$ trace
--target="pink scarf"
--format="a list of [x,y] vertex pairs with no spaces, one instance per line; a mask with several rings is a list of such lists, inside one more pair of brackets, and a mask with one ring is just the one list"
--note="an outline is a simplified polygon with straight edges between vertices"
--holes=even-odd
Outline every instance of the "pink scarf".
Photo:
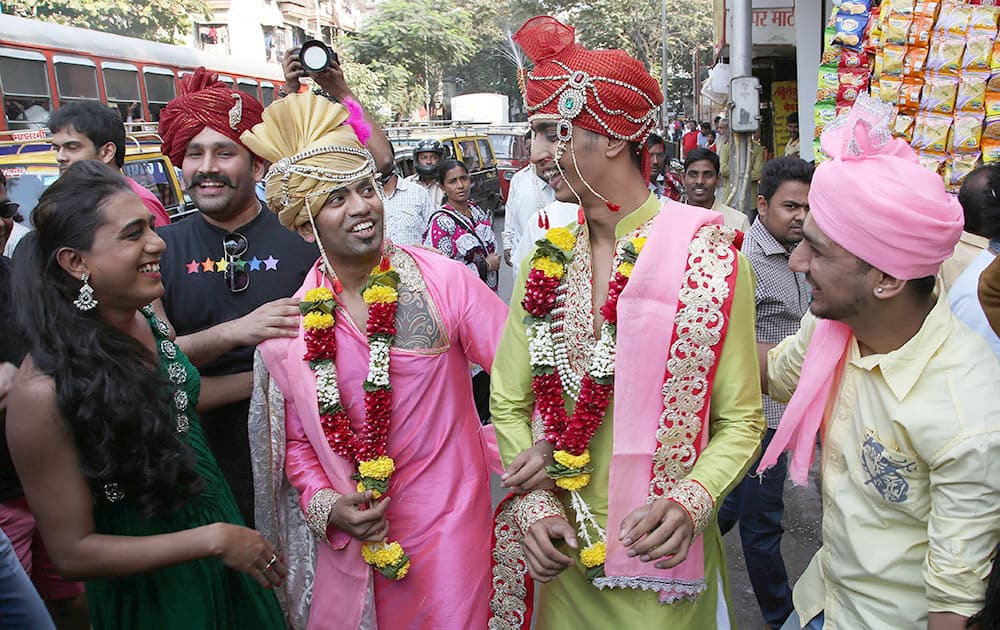
[[[625,517],[648,501],[654,453],[660,445],[656,437],[664,407],[664,370],[678,334],[684,335],[687,330],[675,330],[675,321],[689,260],[689,247],[697,232],[705,225],[724,223],[720,214],[667,200],[664,204],[618,304],[618,320],[627,324],[619,327],[616,345],[614,406],[614,446],[609,471],[607,556],[605,566],[606,577],[594,580],[597,587],[640,588],[659,591],[661,603],[694,597],[705,590],[704,548],[702,536],[698,536],[692,543],[685,562],[671,569],[656,569],[653,563],[629,557],[618,538],[618,527]],[[731,268],[728,279],[729,293],[721,305],[721,339],[712,346],[715,356],[707,375],[707,386],[698,416],[701,422],[694,446],[696,453],[690,465],[708,442],[709,403],[714,371],[725,334],[736,274],[736,247],[728,246]]]
[[[827,237],[871,266],[898,279],[908,280],[935,275],[942,261],[950,257],[960,237],[964,221],[961,206],[945,190],[941,176],[922,167],[913,149],[901,139],[892,138],[888,128],[893,107],[862,94],[848,115],[830,125],[821,138],[823,151],[833,159],[818,166],[809,192],[812,219]],[[821,319],[816,326],[802,365],[798,386],[784,413],[780,425],[758,468],[759,472],[774,465],[783,450],[793,450],[788,474],[795,483],[804,485],[814,458],[816,441],[838,369],[845,356],[853,332],[845,323]]]

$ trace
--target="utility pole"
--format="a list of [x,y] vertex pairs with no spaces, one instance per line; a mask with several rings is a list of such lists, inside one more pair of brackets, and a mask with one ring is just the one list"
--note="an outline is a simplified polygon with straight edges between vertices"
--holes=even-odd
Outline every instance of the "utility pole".
[[665,133],[669,122],[668,111],[667,86],[667,0],[661,0],[661,28],[662,32],[661,37],[661,88],[663,92],[663,103],[661,109],[661,128]]
[[731,153],[734,163],[731,172],[736,179],[726,203],[736,202],[736,207],[746,212],[749,206],[751,157],[752,134],[759,128],[760,108],[759,82],[752,74],[752,53],[751,0],[728,0],[732,5],[733,36],[730,45],[730,66],[732,78],[730,84],[730,128],[733,133],[733,149]]

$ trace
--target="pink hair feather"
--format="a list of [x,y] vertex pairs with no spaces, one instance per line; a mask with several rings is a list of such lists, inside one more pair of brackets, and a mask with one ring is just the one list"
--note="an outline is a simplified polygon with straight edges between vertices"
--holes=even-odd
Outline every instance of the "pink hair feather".
[[345,98],[342,103],[349,112],[349,116],[345,123],[353,128],[358,139],[361,144],[367,146],[367,143],[371,136],[372,132],[371,127],[364,119],[363,107],[356,101],[349,98]]

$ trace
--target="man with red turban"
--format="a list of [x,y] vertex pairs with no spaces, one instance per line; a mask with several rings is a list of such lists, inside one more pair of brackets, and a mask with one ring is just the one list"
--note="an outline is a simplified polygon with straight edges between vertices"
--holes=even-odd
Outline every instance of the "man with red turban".
[[967,619],[983,608],[991,557],[1000,538],[1000,365],[985,340],[953,316],[945,293],[935,293],[935,278],[942,262],[951,256],[962,232],[963,212],[957,200],[946,192],[941,176],[922,167],[913,148],[888,132],[893,106],[861,94],[848,116],[829,125],[821,138],[823,151],[833,159],[818,166],[809,193],[810,213],[803,224],[803,241],[789,258],[791,270],[805,273],[811,288],[811,306],[798,331],[769,352],[764,367],[770,398],[789,403],[760,467],[773,466],[782,450],[792,450],[788,473],[795,483],[804,484],[820,437],[824,543],[793,589],[794,612],[782,628],[965,628]]
[[200,406],[207,440],[232,489],[246,523],[253,524],[253,488],[247,423],[255,344],[265,339],[279,336],[296,337],[299,323],[297,301],[290,299],[318,255],[318,248],[288,232],[257,198],[254,185],[263,175],[266,163],[245,147],[239,136],[261,122],[263,108],[257,100],[218,81],[217,76],[201,68],[183,79],[181,93],[162,110],[159,126],[163,152],[182,170],[185,183],[198,213],[157,231],[168,247],[159,264],[165,290],[161,303],[178,336],[178,342],[203,374]]
[[529,627],[532,579],[541,583],[537,628],[728,628],[731,620],[725,593],[725,555],[714,512],[716,503],[741,479],[755,457],[764,428],[756,366],[753,280],[749,265],[739,252],[740,235],[711,210],[658,200],[648,189],[649,157],[644,147],[663,99],[659,86],[640,63],[621,50],[589,50],[576,43],[574,30],[549,16],[530,19],[513,38],[535,64],[527,76],[526,101],[534,136],[531,159],[561,201],[579,204],[577,222],[550,228],[521,267],[504,334],[493,365],[492,415],[506,472],[501,481],[517,495],[505,501],[495,524],[493,627]]

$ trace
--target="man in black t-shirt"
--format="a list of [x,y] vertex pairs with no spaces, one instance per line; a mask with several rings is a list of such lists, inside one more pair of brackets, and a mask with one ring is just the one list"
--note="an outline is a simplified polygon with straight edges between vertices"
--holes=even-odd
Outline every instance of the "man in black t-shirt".
[[203,375],[198,409],[206,438],[248,524],[253,523],[253,493],[247,421],[255,344],[269,337],[298,335],[298,302],[290,299],[319,255],[317,247],[285,229],[255,196],[255,183],[263,176],[265,164],[239,141],[239,135],[261,121],[262,106],[248,95],[230,89],[201,70],[185,78],[182,95],[170,102],[161,113],[162,151],[182,169],[187,188],[200,213],[157,231],[168,246],[159,264],[165,289],[161,306],[178,335],[178,343]]

